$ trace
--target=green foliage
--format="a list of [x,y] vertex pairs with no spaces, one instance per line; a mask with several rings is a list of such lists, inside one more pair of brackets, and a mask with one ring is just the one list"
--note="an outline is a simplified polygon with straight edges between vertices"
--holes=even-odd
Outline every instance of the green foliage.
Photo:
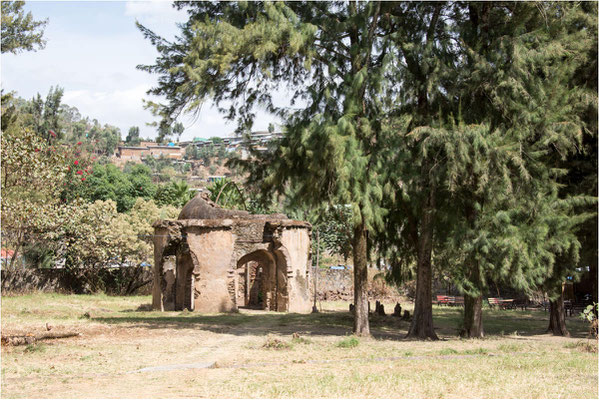
[[193,193],[187,183],[183,181],[172,181],[169,183],[158,186],[154,199],[158,205],[171,205],[179,208],[184,206],[193,196]]
[[177,144],[180,140],[180,138],[183,133],[185,129],[182,123],[178,122],[176,123],[175,123],[172,129],[172,133],[177,137]]
[[[599,331],[598,321],[599,311],[599,303],[594,303],[587,306],[580,315],[579,317],[590,324],[590,335],[596,339],[597,339]],[[595,347],[595,353],[596,351],[596,345]]]
[[125,140],[125,143],[132,146],[136,146],[140,144],[141,143],[141,139],[139,135],[139,127],[135,126],[131,126],[129,130],[127,136]]
[[24,247],[23,252],[23,256],[25,260],[25,264],[31,266],[38,268],[53,268],[55,264],[55,257],[54,253],[51,248],[44,246],[41,243],[37,242],[36,243],[32,243]]
[[199,153],[198,149],[195,145],[191,144],[186,147],[185,152],[185,158],[189,160],[195,160],[199,159]]
[[88,151],[101,155],[112,156],[120,140],[120,129],[107,124],[102,125],[96,120],[91,120],[87,117],[83,118],[77,109],[62,103],[63,89],[58,87],[51,87],[45,100],[38,94],[30,100],[3,96],[3,103],[7,103],[5,108],[12,108],[12,112],[6,114],[5,119],[12,115],[13,119],[18,117],[20,125],[35,132],[49,143],[58,141],[63,144],[79,145],[84,144],[88,147]]
[[338,342],[336,346],[342,348],[354,348],[358,346],[359,344],[359,339],[354,336],[353,336],[343,339]]
[[42,21],[35,21],[32,16],[31,12],[25,13],[23,9],[25,1],[2,1],[1,6],[1,53],[9,52],[17,54],[23,51],[35,51],[36,47],[43,49],[46,42],[43,38],[44,28],[47,23],[47,19]]
[[206,189],[210,191],[210,199],[221,207],[231,209],[247,209],[245,196],[243,192],[236,183],[227,178],[219,179],[211,183]]
[[92,202],[99,200],[105,201],[110,199],[116,202],[118,212],[122,212],[129,211],[133,206],[138,198],[149,199],[153,198],[157,190],[156,185],[152,183],[151,172],[150,168],[141,164],[134,165],[128,172],[121,171],[119,168],[112,164],[96,165],[93,170],[92,174],[88,177],[86,186],[67,194],[71,198],[79,197],[87,201]]
[[37,236],[54,228],[59,214],[66,205],[61,195],[65,187],[81,187],[85,185],[83,169],[87,169],[91,162],[88,154],[77,154],[78,149],[66,148],[55,143],[55,139],[51,138],[50,143],[29,129],[22,126],[20,118],[8,120],[3,118],[7,123],[2,133],[1,172],[2,189],[1,204],[3,246],[14,249],[16,253],[14,259],[25,244],[32,244]]
[[[431,275],[431,262],[449,274],[467,296],[480,296],[490,278],[526,291],[542,287],[557,292],[561,281],[579,261],[583,224],[589,233],[591,210],[596,207],[596,167],[572,171],[584,160],[593,160],[596,137],[596,54],[597,33],[596,4],[566,3],[428,3],[424,2],[312,3],[227,3],[178,3],[190,16],[176,42],[167,42],[139,24],[139,28],[161,53],[155,64],[139,68],[160,75],[160,84],[149,93],[166,96],[166,104],[155,104],[153,109],[167,124],[184,111],[197,111],[205,99],[212,98],[227,119],[236,121],[238,135],[251,130],[257,108],[264,108],[284,120],[284,136],[277,146],[246,161],[231,161],[247,170],[249,187],[259,187],[262,196],[285,195],[290,205],[318,209],[324,204],[347,204],[351,209],[350,231],[357,246],[367,235],[370,248],[391,261],[394,275],[405,278],[417,271],[423,278]],[[418,283],[415,316],[410,334],[431,337],[432,313],[428,300],[431,282]],[[292,103],[301,99],[302,108],[290,108],[276,104],[272,94],[283,84],[289,90]],[[590,235],[587,259],[596,266],[596,235]],[[356,271],[366,262],[365,246],[354,252]],[[575,158],[581,147],[591,156]]]
[[173,132],[171,126],[163,123],[160,123],[158,127],[158,134],[156,140],[157,143],[162,143],[162,144],[166,143],[170,141],[170,136]]

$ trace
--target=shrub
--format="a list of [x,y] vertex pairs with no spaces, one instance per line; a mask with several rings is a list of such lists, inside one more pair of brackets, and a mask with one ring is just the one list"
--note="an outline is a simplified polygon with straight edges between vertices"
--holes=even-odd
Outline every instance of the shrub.
[[352,336],[344,339],[337,343],[337,347],[344,348],[353,348],[358,346],[359,345],[359,341],[356,337]]

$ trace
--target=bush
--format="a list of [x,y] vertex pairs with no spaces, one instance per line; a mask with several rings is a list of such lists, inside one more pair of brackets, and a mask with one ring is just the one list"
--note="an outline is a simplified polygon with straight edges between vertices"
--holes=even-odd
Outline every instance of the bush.
[[337,347],[344,348],[354,348],[358,346],[359,345],[359,341],[356,337],[352,336],[347,338],[346,338],[337,343]]

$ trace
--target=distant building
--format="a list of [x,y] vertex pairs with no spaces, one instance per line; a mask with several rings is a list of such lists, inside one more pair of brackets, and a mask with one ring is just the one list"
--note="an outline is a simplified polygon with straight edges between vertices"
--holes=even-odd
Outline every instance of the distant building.
[[143,146],[119,146],[116,155],[117,158],[123,161],[130,161],[139,162],[145,158],[150,157],[158,158],[162,156],[166,158],[177,160],[183,159],[183,153],[180,146],[165,146],[150,142],[142,142]]

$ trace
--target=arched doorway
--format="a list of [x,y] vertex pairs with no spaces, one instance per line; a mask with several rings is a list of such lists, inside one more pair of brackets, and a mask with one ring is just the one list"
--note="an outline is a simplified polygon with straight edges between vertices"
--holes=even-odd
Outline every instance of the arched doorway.
[[275,274],[276,268],[275,260],[271,253],[265,250],[258,250],[241,257],[237,263],[237,267],[235,277],[235,289],[236,303],[238,307],[255,309],[276,310],[277,287]]
[[176,277],[177,275],[175,290],[175,310],[181,310],[186,309],[193,312],[194,306],[194,289],[195,285],[193,272],[194,266],[191,255],[188,249],[183,249],[188,251],[182,251],[177,254]]

